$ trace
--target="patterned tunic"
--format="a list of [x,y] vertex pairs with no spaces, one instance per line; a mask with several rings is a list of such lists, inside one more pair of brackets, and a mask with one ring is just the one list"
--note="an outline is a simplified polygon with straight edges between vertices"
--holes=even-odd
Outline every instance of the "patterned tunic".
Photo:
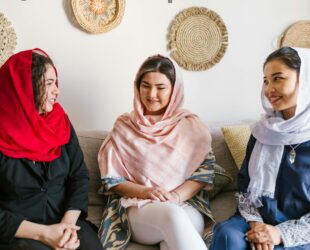
[[[108,199],[104,210],[102,222],[99,231],[99,236],[104,249],[117,250],[121,250],[126,249],[130,241],[131,235],[126,209],[121,206],[120,196],[111,192],[112,194],[108,195]],[[188,179],[202,182],[208,184],[213,185],[215,161],[214,155],[212,152],[207,155],[205,159],[199,167]],[[197,209],[199,211],[212,222],[214,221],[210,208],[208,192],[203,188],[199,193],[186,202]],[[105,193],[115,186],[126,181],[123,177],[108,177],[106,178],[102,178],[102,189],[98,192]],[[209,240],[210,234],[206,231],[203,238],[207,241]]]

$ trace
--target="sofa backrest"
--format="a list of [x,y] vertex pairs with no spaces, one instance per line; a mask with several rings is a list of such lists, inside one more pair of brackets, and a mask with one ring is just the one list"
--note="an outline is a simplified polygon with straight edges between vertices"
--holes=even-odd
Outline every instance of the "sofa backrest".
[[89,132],[78,132],[78,139],[84,155],[84,159],[89,171],[90,182],[89,183],[89,206],[103,206],[104,200],[101,195],[96,194],[101,185],[100,174],[97,160],[97,156],[101,145],[103,141],[107,134],[107,132],[96,132],[93,131]]

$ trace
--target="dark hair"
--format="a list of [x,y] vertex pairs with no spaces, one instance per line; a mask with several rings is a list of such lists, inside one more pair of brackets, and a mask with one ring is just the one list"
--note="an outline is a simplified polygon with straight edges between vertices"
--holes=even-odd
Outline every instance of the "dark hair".
[[292,69],[296,70],[297,74],[298,75],[299,75],[301,64],[301,60],[297,52],[297,51],[290,47],[283,47],[273,52],[267,57],[263,66],[265,67],[265,65],[269,62],[273,60],[279,60],[285,64],[287,66]]
[[156,55],[148,58],[144,62],[140,67],[140,68],[137,74],[136,81],[136,83],[139,90],[141,82],[141,81],[143,77],[146,73],[153,72],[158,72],[164,74],[170,81],[173,87],[175,82],[176,77],[174,65],[173,65],[172,61],[167,58],[160,55]]
[[34,100],[37,111],[39,111],[42,107],[44,103],[45,99],[45,88],[46,90],[44,75],[46,73],[47,69],[47,65],[51,65],[52,66],[54,65],[51,59],[47,56],[46,56],[33,52],[32,55],[32,81],[34,97]]

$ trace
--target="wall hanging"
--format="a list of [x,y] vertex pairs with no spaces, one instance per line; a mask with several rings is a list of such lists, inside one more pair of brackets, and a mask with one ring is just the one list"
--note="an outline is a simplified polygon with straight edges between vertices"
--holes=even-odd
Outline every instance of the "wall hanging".
[[299,47],[306,48],[310,48],[310,23],[309,19],[304,21],[299,21],[291,25],[282,35],[280,39],[280,47],[287,46]]
[[0,66],[3,65],[6,60],[12,55],[14,50],[15,50],[17,37],[16,39],[16,34],[13,27],[11,27],[11,24],[4,15],[4,14],[0,12]]
[[125,6],[125,0],[71,0],[71,3],[74,15],[77,21],[82,28],[91,33],[101,33],[109,31],[117,26],[121,21],[124,14]]
[[213,11],[203,7],[191,7],[180,12],[175,18],[170,26],[169,35],[169,48],[171,51],[171,56],[176,60],[179,65],[188,70],[199,71],[206,70],[219,62],[224,55],[228,45],[228,35],[226,27],[223,21],[219,15]]

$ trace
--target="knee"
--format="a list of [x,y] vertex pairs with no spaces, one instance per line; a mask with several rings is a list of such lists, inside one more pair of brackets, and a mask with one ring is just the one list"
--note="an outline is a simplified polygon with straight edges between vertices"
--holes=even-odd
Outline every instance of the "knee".
[[246,249],[246,243],[245,236],[244,232],[241,231],[237,229],[234,225],[230,225],[224,222],[216,224],[213,230],[213,236],[212,240],[211,249]]
[[175,204],[171,204],[167,203],[167,205],[161,208],[161,219],[162,223],[167,224],[171,226],[181,226],[184,222],[184,220],[188,220],[187,215],[183,208]]

